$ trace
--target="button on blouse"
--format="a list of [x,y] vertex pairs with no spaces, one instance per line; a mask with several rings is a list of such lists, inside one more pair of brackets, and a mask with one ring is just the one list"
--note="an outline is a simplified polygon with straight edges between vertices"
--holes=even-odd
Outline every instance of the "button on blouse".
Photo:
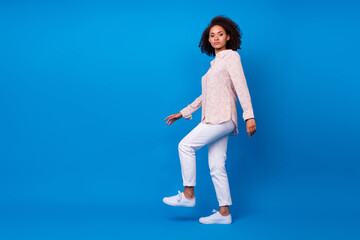
[[235,123],[235,129],[229,134],[233,136],[238,134],[237,111],[237,102],[236,95],[238,96],[243,112],[242,116],[245,121],[250,118],[254,118],[253,108],[252,106],[251,99],[243,69],[242,67],[240,55],[235,51],[231,49],[226,49],[216,54],[215,59],[210,62],[211,66],[207,72],[202,78],[201,82],[202,86],[202,94],[186,107],[180,111],[183,117],[187,119],[192,119],[192,113],[202,107],[202,111],[201,122],[211,124],[219,124],[231,120]]

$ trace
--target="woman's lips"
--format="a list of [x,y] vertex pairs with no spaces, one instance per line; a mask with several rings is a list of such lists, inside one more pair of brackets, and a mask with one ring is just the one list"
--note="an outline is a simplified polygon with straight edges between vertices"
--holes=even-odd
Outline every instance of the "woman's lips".
[[213,43],[216,45],[220,43],[218,42]]

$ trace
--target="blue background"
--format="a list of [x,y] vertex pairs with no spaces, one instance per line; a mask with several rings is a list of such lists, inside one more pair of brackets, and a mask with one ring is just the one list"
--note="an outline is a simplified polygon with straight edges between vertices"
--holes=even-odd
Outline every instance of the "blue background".
[[[358,239],[359,207],[359,95],[359,19],[357,15],[359,4],[353,1],[235,1],[207,1],[141,1],[122,2],[114,1],[1,1],[0,6],[0,165],[0,239],[129,239],[149,237],[182,239],[186,237],[214,239],[228,237],[246,239]],[[243,33],[240,54],[253,103],[257,132],[249,139],[243,121],[239,117],[239,135],[229,137],[227,167],[233,204],[230,208],[234,223],[226,226],[198,224],[198,217],[210,215],[213,208],[219,209],[208,167],[206,146],[197,152],[197,206],[193,208],[176,208],[165,205],[161,199],[183,190],[177,146],[180,140],[200,122],[201,110],[193,114],[193,120],[182,119],[169,126],[165,124],[164,118],[181,110],[201,94],[201,78],[209,68],[212,58],[200,53],[198,45],[203,31],[215,15],[225,15],[238,23]],[[238,101],[238,117],[243,114]]]

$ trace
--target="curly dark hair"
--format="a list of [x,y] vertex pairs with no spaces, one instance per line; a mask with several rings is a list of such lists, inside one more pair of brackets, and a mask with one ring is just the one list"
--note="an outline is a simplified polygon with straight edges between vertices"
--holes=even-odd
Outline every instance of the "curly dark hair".
[[242,35],[242,31],[239,28],[237,24],[230,19],[221,15],[220,15],[213,18],[208,26],[204,31],[201,38],[199,45],[200,49],[201,47],[201,52],[206,54],[209,56],[215,56],[215,50],[211,45],[208,40],[209,38],[209,34],[210,30],[213,26],[218,25],[225,29],[226,34],[230,35],[230,39],[227,41],[226,45],[226,49],[231,49],[235,51],[242,48],[240,48]]

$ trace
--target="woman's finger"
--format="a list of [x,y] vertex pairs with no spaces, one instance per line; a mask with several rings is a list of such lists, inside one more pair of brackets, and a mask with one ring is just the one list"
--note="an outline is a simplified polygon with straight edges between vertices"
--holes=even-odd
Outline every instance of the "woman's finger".
[[173,116],[172,114],[169,118],[169,121],[172,121],[173,120]]
[[173,117],[173,115],[170,115],[168,116],[163,120],[169,119]]
[[248,133],[249,137],[251,137],[254,133],[254,128],[250,127],[249,126]]

